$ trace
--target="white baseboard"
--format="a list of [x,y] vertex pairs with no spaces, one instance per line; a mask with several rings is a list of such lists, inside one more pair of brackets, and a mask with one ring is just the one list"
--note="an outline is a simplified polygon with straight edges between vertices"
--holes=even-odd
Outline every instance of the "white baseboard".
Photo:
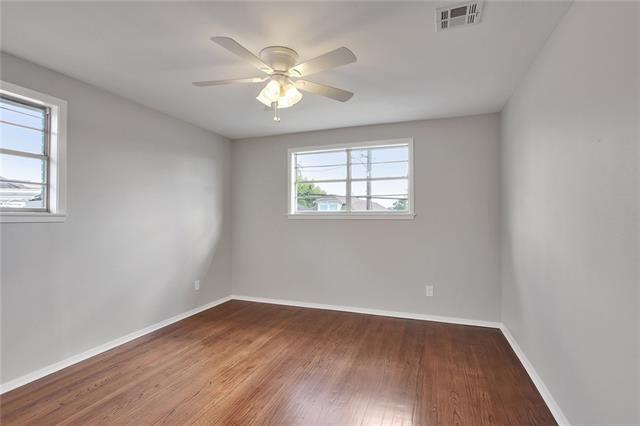
[[550,392],[520,347],[515,339],[506,326],[502,323],[500,329],[522,364],[545,402],[550,410],[556,421],[561,426],[569,426],[570,424]]
[[80,354],[68,358],[7,382],[0,384],[0,394],[2,394],[70,366],[94,356],[109,350],[171,324],[225,302],[232,298],[227,296],[180,314],[147,327],[88,350]]
[[384,316],[398,318],[431,321],[455,324],[476,326],[494,328],[500,328],[502,324],[498,322],[468,319],[462,318],[411,313],[373,309],[345,306],[312,303],[288,300],[265,298],[240,295],[232,295],[231,299],[282,305],[338,311]]

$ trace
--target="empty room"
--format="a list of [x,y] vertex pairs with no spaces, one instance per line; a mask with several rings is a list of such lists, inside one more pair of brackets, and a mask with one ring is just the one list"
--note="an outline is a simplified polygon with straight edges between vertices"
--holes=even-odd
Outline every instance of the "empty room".
[[0,424],[5,425],[466,425],[640,425],[640,1],[256,1],[0,1]]

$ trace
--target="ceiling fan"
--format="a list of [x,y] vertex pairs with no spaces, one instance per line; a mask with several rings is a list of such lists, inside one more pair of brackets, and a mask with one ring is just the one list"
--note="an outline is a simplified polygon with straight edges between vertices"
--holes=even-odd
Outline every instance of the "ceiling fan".
[[292,49],[281,46],[270,46],[261,50],[258,57],[230,37],[212,37],[211,40],[229,51],[246,60],[268,76],[225,80],[192,82],[196,86],[201,87],[240,83],[259,83],[269,80],[258,95],[256,99],[274,111],[274,121],[280,122],[279,109],[291,107],[302,99],[302,94],[299,90],[317,94],[342,102],[346,102],[353,96],[352,92],[302,79],[309,75],[351,63],[357,60],[356,56],[346,47],[341,47],[305,62],[297,64],[298,56],[297,52]]

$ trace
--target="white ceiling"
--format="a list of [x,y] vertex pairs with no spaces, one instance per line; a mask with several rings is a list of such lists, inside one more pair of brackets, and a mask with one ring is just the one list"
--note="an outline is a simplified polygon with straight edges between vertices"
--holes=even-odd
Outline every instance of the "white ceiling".
[[[485,2],[483,18],[479,25],[436,33],[434,29],[434,8],[455,2],[306,2],[290,3],[148,2],[3,2],[1,17],[1,43],[2,50],[79,79],[233,139],[349,126],[464,115],[499,111],[568,7],[567,2]],[[259,71],[208,40],[215,35],[232,37],[255,53],[268,45],[285,45],[296,50],[303,61],[342,46],[350,48],[358,58],[357,63],[314,75],[308,79],[356,92],[355,96],[345,104],[307,93],[296,107],[282,111],[282,121],[276,124],[255,97],[261,85],[241,85],[198,88],[192,86],[191,81],[258,76]]]

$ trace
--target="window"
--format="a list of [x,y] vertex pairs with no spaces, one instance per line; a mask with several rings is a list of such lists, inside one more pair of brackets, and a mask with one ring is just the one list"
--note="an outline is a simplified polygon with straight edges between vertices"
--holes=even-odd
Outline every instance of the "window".
[[290,218],[400,218],[405,219],[413,217],[412,146],[412,139],[395,140],[335,145],[312,148],[289,149],[289,194],[288,213]]
[[65,196],[64,192],[65,174],[64,166],[66,115],[66,102],[40,93],[4,82],[0,82],[0,215],[2,222],[63,221],[65,214]]

